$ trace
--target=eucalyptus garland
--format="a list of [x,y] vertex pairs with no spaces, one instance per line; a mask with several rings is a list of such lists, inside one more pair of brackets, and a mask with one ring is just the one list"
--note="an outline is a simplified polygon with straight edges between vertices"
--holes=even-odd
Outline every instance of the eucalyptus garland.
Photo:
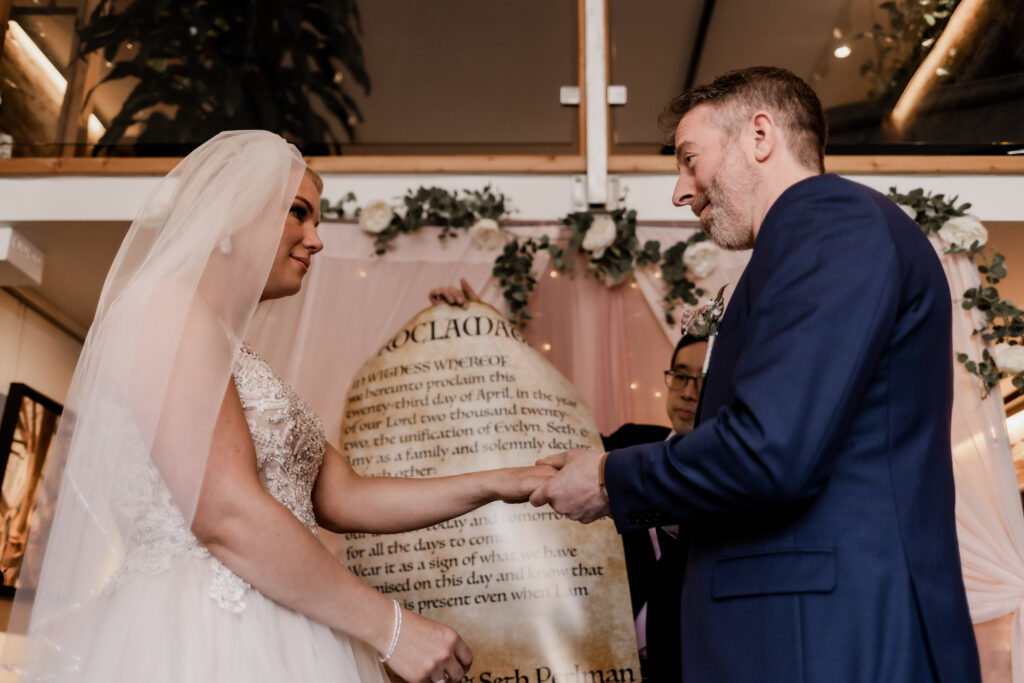
[[971,332],[986,342],[980,361],[961,351],[956,352],[956,357],[966,370],[980,378],[982,397],[987,396],[1003,378],[1009,377],[1017,390],[1024,390],[1024,312],[1011,301],[1002,297],[996,286],[1008,275],[1005,257],[987,245],[987,232],[977,218],[968,214],[969,203],[957,204],[957,196],[947,198],[942,194],[930,194],[919,188],[902,195],[892,186],[888,196],[913,218],[926,234],[938,236],[943,241],[945,254],[962,254],[976,265],[982,281],[980,286],[967,289],[959,301],[964,310],[978,310],[984,322]]
[[[665,286],[664,304],[666,321],[675,324],[673,309],[680,303],[696,305],[705,293],[689,277],[703,277],[697,252],[714,249],[703,230],[663,250],[659,241],[649,240],[641,246],[636,235],[636,211],[624,207],[607,213],[573,212],[561,219],[566,229],[558,239],[518,238],[500,226],[510,211],[508,197],[488,186],[483,189],[455,192],[436,187],[421,187],[407,192],[396,207],[378,200],[352,212],[346,207],[357,202],[352,192],[334,204],[321,199],[321,213],[325,219],[340,219],[355,216],[364,230],[373,234],[376,254],[384,254],[396,236],[413,233],[425,226],[441,227],[440,240],[452,239],[465,230],[482,249],[502,246],[492,271],[502,290],[509,317],[522,329],[532,317],[528,303],[538,281],[533,269],[535,254],[542,249],[550,254],[552,271],[572,276],[578,258],[586,259],[586,273],[613,287],[632,276],[638,268],[658,267]],[[1024,392],[1024,311],[1000,295],[997,286],[1007,273],[1005,257],[987,246],[987,233],[979,220],[967,213],[971,205],[917,188],[903,195],[893,186],[888,194],[927,234],[941,237],[947,254],[961,254],[976,264],[983,283],[964,292],[959,302],[965,310],[978,310],[984,322],[972,332],[986,342],[980,361],[958,351],[955,358],[981,380],[983,397],[1009,376],[1014,387]]]
[[538,282],[533,270],[534,256],[539,249],[549,249],[553,246],[546,235],[538,240],[531,238],[521,240],[513,239],[506,242],[501,253],[496,259],[492,273],[501,287],[506,304],[508,317],[516,323],[519,328],[524,328],[532,316],[528,308],[529,298]]
[[624,207],[607,213],[573,212],[560,221],[567,228],[559,239],[518,238],[500,226],[510,211],[510,203],[505,195],[488,186],[481,190],[451,191],[436,187],[422,187],[408,191],[396,207],[385,201],[375,201],[351,212],[347,206],[356,202],[355,194],[349,193],[335,204],[321,199],[321,215],[334,220],[355,216],[364,230],[374,235],[375,253],[384,254],[393,240],[402,234],[411,234],[425,226],[440,227],[442,242],[465,230],[479,247],[485,248],[503,245],[492,271],[502,290],[509,317],[522,329],[532,317],[528,301],[538,281],[533,269],[535,253],[544,249],[551,256],[551,269],[572,277],[578,257],[586,259],[586,272],[609,286],[615,286],[632,276],[637,268],[658,266],[667,290],[664,299],[666,321],[675,324],[672,309],[680,302],[696,305],[703,292],[690,278],[685,255],[687,249],[708,239],[702,231],[662,251],[659,241],[649,240],[641,246],[636,235],[636,211]]
[[[525,251],[516,251],[511,257],[518,259],[531,258],[538,248],[546,248],[551,256],[551,268],[561,274],[573,275],[577,257],[582,256],[587,259],[587,273],[610,286],[616,286],[633,275],[636,269],[658,265],[667,290],[664,299],[666,321],[671,325],[675,324],[673,309],[680,302],[696,305],[704,292],[689,279],[684,255],[687,247],[709,239],[705,232],[699,231],[687,240],[675,244],[663,253],[659,241],[649,240],[641,246],[636,235],[636,211],[631,209],[621,208],[605,214],[595,214],[588,212],[574,212],[563,218],[562,223],[568,229],[564,247],[544,239],[541,244],[525,245]],[[602,230],[612,233],[595,247],[588,244],[588,237],[594,230]],[[496,263],[495,274],[509,270],[501,261],[505,256],[504,252]],[[524,320],[511,315],[516,322],[522,324],[530,317],[527,309]],[[598,227],[598,221],[605,222]],[[517,301],[523,297],[517,295]]]
[[335,204],[326,199],[321,199],[321,217],[330,220],[337,220],[352,216],[358,219],[361,227],[366,231],[374,235],[375,252],[379,255],[385,254],[389,243],[402,234],[410,234],[427,225],[442,228],[440,235],[441,242],[458,236],[458,232],[472,229],[483,221],[492,221],[497,231],[497,222],[508,214],[507,197],[488,186],[481,190],[465,190],[460,193],[437,187],[421,187],[415,190],[409,190],[401,200],[400,211],[396,211],[389,203],[379,200],[357,209],[351,215],[346,209],[347,204],[356,202],[355,195],[350,192]]

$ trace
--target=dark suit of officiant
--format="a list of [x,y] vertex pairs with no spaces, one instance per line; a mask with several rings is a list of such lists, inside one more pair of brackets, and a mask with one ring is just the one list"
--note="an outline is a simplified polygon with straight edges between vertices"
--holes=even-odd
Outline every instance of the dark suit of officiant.
[[[657,527],[660,557],[656,553],[648,529],[630,531],[622,534],[623,545],[634,621],[643,607],[647,605],[645,633],[646,639],[646,660],[642,661],[644,677],[653,683],[679,683],[681,676],[679,603],[685,566],[685,537],[674,538]],[[664,441],[671,430],[664,426],[627,423],[602,440],[605,450],[611,450],[639,444]]]
[[780,196],[763,219],[749,265],[736,285],[714,344],[698,426],[686,438],[611,452],[604,472],[615,524],[622,531],[686,522],[690,540],[681,602],[683,678],[689,682],[979,682],[978,654],[966,604],[956,539],[950,437],[952,394],[951,300],[940,262],[921,230],[891,202],[874,191],[830,174],[798,181]]

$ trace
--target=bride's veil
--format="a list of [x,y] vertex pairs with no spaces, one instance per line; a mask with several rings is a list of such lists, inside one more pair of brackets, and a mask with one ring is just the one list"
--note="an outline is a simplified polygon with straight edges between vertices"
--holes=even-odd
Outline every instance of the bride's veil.
[[221,133],[188,156],[152,190],[132,225],[107,276],[97,310],[72,381],[62,420],[48,460],[3,652],[3,668],[45,680],[75,671],[86,644],[81,632],[84,617],[122,563],[125,553],[117,516],[147,514],[116,502],[137,463],[154,462],[188,526],[196,506],[215,421],[238,349],[262,292],[305,166],[297,150],[276,135],[258,130]]

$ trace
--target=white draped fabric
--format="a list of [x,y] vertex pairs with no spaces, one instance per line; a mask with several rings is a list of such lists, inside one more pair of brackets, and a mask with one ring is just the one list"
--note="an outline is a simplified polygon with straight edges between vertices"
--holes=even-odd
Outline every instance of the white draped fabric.
[[[371,237],[349,223],[325,223],[320,230],[326,249],[313,260],[315,264],[300,296],[264,305],[247,337],[323,418],[329,440],[337,441],[348,383],[360,365],[384,343],[388,335],[426,306],[429,289],[466,278],[488,304],[506,310],[491,271],[498,250],[478,250],[465,235],[440,245],[435,228],[399,238],[383,257],[374,255]],[[579,389],[605,434],[625,422],[666,423],[661,372],[680,333],[665,321],[662,306],[663,289],[656,268],[637,272],[636,282],[609,289],[586,274],[580,262],[573,278],[551,276],[544,251],[534,261],[539,283],[530,304],[535,314],[526,336]],[[1024,520],[998,391],[982,401],[977,380],[957,364],[952,435],[957,496],[957,523],[968,600],[979,637],[986,683],[1024,683]],[[736,282],[748,258],[747,252],[723,253],[718,268],[698,285],[711,295],[724,284]],[[954,298],[978,281],[977,269],[964,256],[942,256]],[[954,301],[954,348],[980,357],[980,340],[970,334],[976,321]],[[664,248],[691,235],[694,227],[638,227],[639,242],[655,238]],[[511,228],[521,237],[557,236],[558,224]]]
[[[953,462],[957,496],[956,516],[963,571],[972,619],[976,624],[991,623],[977,627],[985,680],[1024,683],[1024,531],[1024,519],[1006,429],[1002,400],[998,389],[982,400],[978,379],[964,370],[958,362],[955,377],[955,400],[952,421]],[[965,311],[956,300],[967,288],[979,286],[979,275],[975,265],[964,255],[943,255],[942,261],[954,298],[953,348],[980,359],[982,344],[981,338],[970,333],[982,322],[978,311]],[[1007,615],[1012,615],[1008,640],[1005,630]],[[941,245],[936,238],[933,242],[941,254]]]

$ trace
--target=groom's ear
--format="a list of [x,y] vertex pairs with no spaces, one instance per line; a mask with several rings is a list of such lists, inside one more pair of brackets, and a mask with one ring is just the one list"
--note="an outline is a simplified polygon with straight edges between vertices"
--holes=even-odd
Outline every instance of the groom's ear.
[[748,124],[748,133],[752,146],[752,152],[756,162],[764,162],[773,154],[780,143],[779,132],[776,122],[769,112],[759,111],[753,115]]

